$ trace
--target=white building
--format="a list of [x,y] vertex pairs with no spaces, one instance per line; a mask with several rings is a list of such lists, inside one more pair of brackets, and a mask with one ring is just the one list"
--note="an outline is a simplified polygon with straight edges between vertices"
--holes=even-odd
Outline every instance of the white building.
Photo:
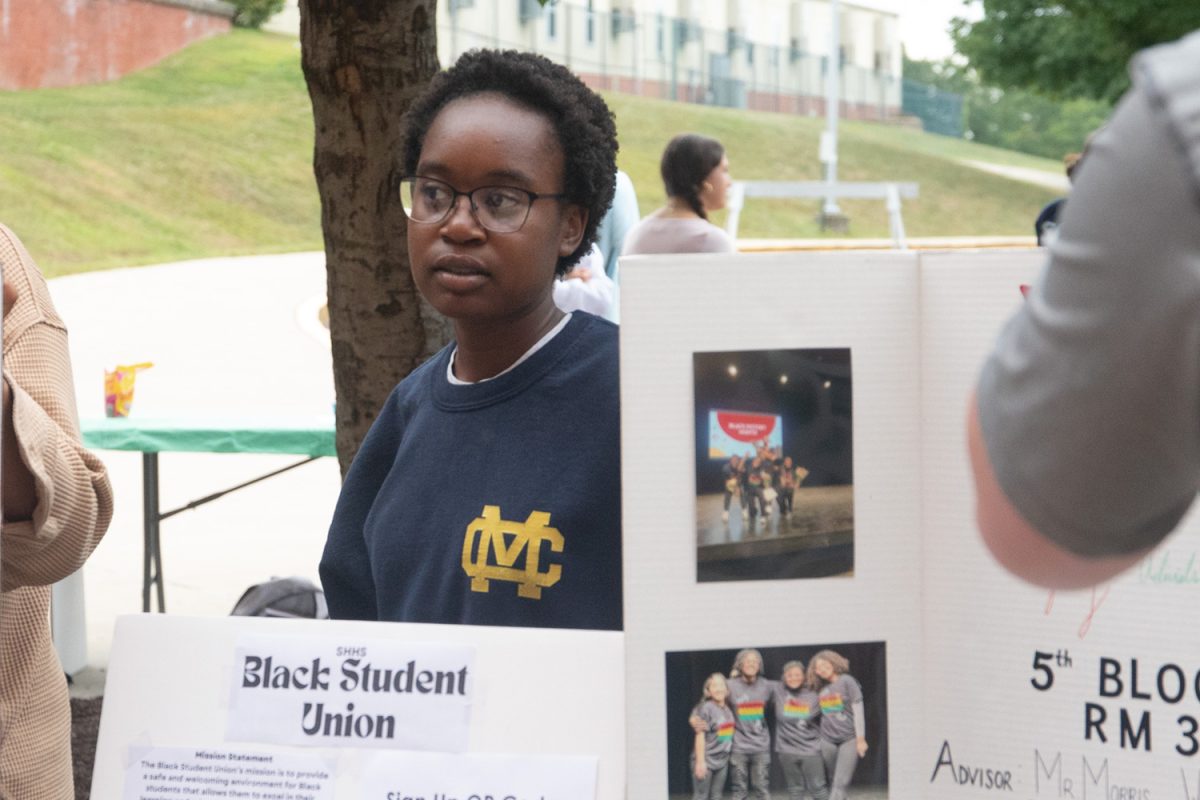
[[[828,0],[558,0],[544,7],[536,0],[438,0],[438,46],[440,63],[448,65],[465,50],[481,46],[537,51],[572,68],[594,87],[651,96],[736,107],[815,115],[824,113],[825,79],[831,42],[831,7]],[[841,96],[843,117],[880,119],[900,115],[902,58],[897,14],[840,1]],[[266,26],[274,31],[298,30],[297,0],[288,0],[286,8]]]
[[[535,0],[438,0],[439,58],[443,64],[452,63],[459,53],[476,46],[532,50],[569,66],[594,87],[727,106],[810,114],[824,114],[825,75],[831,43],[831,13],[829,0],[558,0],[544,7]],[[861,118],[898,117],[901,103],[901,53],[898,17],[893,13],[842,2],[840,27],[843,116]]]

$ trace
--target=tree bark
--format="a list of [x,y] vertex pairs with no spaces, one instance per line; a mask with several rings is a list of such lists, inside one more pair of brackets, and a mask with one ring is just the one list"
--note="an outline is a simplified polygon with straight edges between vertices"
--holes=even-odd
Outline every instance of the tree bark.
[[438,70],[436,43],[436,0],[300,0],[302,65],[312,105],[315,126],[314,171],[321,201],[327,270],[327,291],[336,399],[336,444],[343,477],[368,429],[394,385],[449,339],[449,325],[418,295],[411,277],[406,244],[406,221],[399,199],[400,116]]

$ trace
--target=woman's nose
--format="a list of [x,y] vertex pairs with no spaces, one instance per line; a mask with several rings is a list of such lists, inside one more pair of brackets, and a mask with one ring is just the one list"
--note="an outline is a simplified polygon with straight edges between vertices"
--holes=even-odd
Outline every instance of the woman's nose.
[[469,195],[460,195],[454,199],[452,207],[442,223],[442,229],[446,232],[461,235],[464,230],[474,234],[481,234],[483,229],[478,220]]

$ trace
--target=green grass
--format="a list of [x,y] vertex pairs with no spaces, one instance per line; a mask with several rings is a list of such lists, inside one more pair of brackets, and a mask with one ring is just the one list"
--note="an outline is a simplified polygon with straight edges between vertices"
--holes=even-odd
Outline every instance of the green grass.
[[312,173],[312,120],[295,41],[281,37],[237,31],[189,48],[160,65],[109,84],[68,89],[0,93],[0,219],[19,233],[46,273],[52,275],[109,267],[209,256],[320,249],[319,203]]
[[[958,162],[967,159],[1040,169],[1061,175],[1061,166],[1053,161],[888,125],[846,122],[839,126],[839,179],[850,181],[911,181],[920,183],[920,198],[903,202],[904,223],[909,236],[1032,235],[1033,219],[1054,193],[1046,189],[975,170]],[[713,136],[725,143],[735,180],[821,180],[823,171],[816,152],[824,119],[679,104],[609,93],[605,97],[617,115],[621,141],[620,164],[634,179],[643,215],[665,202],[657,165],[662,146],[675,133],[691,130]],[[750,238],[821,238],[816,221],[818,202],[756,200],[747,204],[742,213],[738,235]],[[839,203],[851,219],[851,235],[859,237],[886,237],[888,226],[884,203],[877,201],[846,201]]]
[[[295,39],[237,30],[191,47],[157,66],[110,84],[59,90],[0,92],[0,219],[19,233],[48,275],[200,257],[321,249],[319,202],[311,170],[312,121]],[[910,236],[1028,234],[1038,209],[1053,196],[1049,191],[963,167],[958,159],[972,159],[1058,171],[1058,163],[890,126],[846,122],[842,125],[840,177],[846,180],[913,180],[921,183],[921,198],[904,204],[904,218]],[[727,146],[735,179],[818,179],[817,146],[822,120],[685,105],[608,93],[621,135],[620,164],[633,178],[644,215],[664,202],[657,164],[664,143],[678,131],[693,130],[720,138]],[[741,235],[749,237],[785,238],[818,236],[814,202],[754,201],[742,214]],[[875,237],[888,233],[882,202],[844,202],[854,236]]]

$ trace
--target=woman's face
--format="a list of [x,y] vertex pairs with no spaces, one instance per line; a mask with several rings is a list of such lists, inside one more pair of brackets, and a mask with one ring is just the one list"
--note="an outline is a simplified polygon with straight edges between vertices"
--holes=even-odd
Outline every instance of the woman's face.
[[705,178],[701,185],[701,190],[699,194],[700,201],[706,212],[711,212],[724,208],[726,204],[728,191],[733,182],[730,174],[728,157],[723,155],[721,161]]
[[754,654],[749,654],[743,658],[738,671],[747,679],[752,680],[758,675],[761,669],[761,662],[758,656]]
[[835,676],[835,672],[831,663],[824,659],[816,659],[814,662],[814,670],[821,679],[827,682],[832,680]]
[[[409,223],[407,239],[413,276],[417,287],[435,309],[454,320],[515,322],[553,305],[552,294],[557,259],[572,252],[582,236],[586,215],[580,207],[547,198],[532,203],[525,224],[514,232],[498,233],[482,228],[466,197],[457,197],[452,212],[439,223]],[[555,194],[563,191],[564,156],[549,118],[496,94],[478,94],[451,101],[437,114],[426,133],[415,174],[439,180],[464,193],[483,186],[505,186],[540,194]]]
[[712,679],[708,687],[708,693],[711,699],[720,704],[724,702],[728,695],[728,687],[724,680],[718,679]]
[[804,679],[804,672],[799,667],[793,666],[786,670],[783,676],[783,680],[786,687],[793,690],[799,689],[803,685]]

